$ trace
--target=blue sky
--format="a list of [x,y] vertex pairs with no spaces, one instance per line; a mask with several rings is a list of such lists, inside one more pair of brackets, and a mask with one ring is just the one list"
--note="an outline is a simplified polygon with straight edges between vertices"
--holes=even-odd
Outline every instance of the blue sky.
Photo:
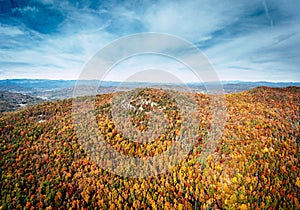
[[[135,0],[123,1],[71,0],[67,1],[45,0],[0,0],[0,79],[19,78],[76,79],[78,78],[84,66],[95,53],[111,42],[121,37],[142,32],[160,32],[175,35],[196,45],[206,56],[212,64],[221,80],[268,81],[300,81],[300,15],[299,11],[300,1],[278,0],[247,1],[243,0],[222,1],[218,0],[184,1],[150,0],[141,1]],[[130,75],[130,69],[142,68],[144,60],[134,60],[121,67]],[[107,79],[114,80],[122,80],[117,68]],[[193,78],[186,77],[185,80],[193,81]]]

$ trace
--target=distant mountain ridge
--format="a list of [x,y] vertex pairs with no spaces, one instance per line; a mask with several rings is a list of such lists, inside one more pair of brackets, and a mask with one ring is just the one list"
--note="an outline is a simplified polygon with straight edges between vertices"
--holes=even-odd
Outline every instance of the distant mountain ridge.
[[[74,86],[77,84],[89,86],[113,87],[117,87],[124,84],[129,87],[141,86],[154,85],[161,85],[161,83],[134,82],[129,82],[125,83],[113,81],[108,81],[88,80],[79,80],[81,81],[73,80],[58,80],[36,79],[7,79],[5,80],[0,80],[0,90],[4,90],[13,92],[30,93],[42,91],[49,91],[75,87]],[[229,88],[236,87],[243,90],[249,89],[260,86],[277,87],[300,86],[300,82],[274,82],[260,81],[256,82],[240,81],[221,81],[225,90]],[[215,84],[213,83],[207,82],[209,83],[186,83],[190,88],[201,87],[201,88],[205,87],[205,84]],[[171,83],[167,83],[165,84],[175,86],[181,84]],[[245,86],[242,89],[241,86]]]
[[[8,79],[4,80],[0,80],[0,91],[1,95],[0,100],[0,112],[11,111],[39,103],[43,101],[55,101],[74,97],[74,89],[76,86],[77,96],[85,96],[92,95],[92,93],[100,94],[121,91],[127,91],[139,87],[169,88],[174,90],[183,91],[190,91],[194,92],[207,93],[207,85],[212,87],[217,84],[213,82],[205,83],[187,83],[188,89],[182,88],[183,84],[169,83],[164,84],[160,83],[134,82],[124,82],[126,83],[111,81],[83,80],[78,81],[76,80],[57,80],[35,79]],[[279,88],[291,86],[300,86],[300,82],[277,82],[279,83],[262,81],[256,82],[234,81],[221,81],[225,93],[234,93],[252,89],[258,87],[262,86]]]

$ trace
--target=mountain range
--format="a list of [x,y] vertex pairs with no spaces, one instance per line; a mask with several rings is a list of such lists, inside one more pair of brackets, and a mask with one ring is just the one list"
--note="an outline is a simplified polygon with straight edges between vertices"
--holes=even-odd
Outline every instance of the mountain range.
[[[169,88],[181,91],[186,89],[182,89],[183,84],[169,83],[164,84],[160,83],[132,82],[102,81],[92,80],[58,80],[36,79],[8,79],[4,80],[0,80],[0,89],[1,93],[0,104],[0,112],[11,111],[36,104],[45,101],[55,101],[74,97],[74,90],[76,86],[76,96],[91,95],[95,90],[98,95],[99,94],[130,90],[139,87]],[[255,88],[260,86],[277,87],[300,86],[300,82],[274,82],[260,81],[256,82],[238,81],[221,81],[225,93],[232,93],[239,92]],[[187,83],[188,91],[194,92],[207,93],[206,85],[214,85],[218,83]]]

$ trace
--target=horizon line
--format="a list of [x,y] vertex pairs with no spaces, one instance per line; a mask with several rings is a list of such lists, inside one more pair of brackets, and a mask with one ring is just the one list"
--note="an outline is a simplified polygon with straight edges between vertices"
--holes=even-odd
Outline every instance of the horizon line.
[[[91,81],[104,82],[124,83],[141,83],[164,84],[162,83],[169,84],[178,84],[178,82],[161,82],[141,81],[123,81],[107,80],[87,79],[80,79],[82,80],[74,79],[61,79],[41,78],[7,78],[5,79],[0,79],[0,81],[15,80],[39,80],[58,81],[84,81],[89,82],[87,81],[93,82]],[[300,81],[277,81],[259,80],[221,80],[217,81],[213,81],[197,82],[181,82],[187,84],[192,84],[211,83],[215,83],[222,82],[220,83],[229,82],[240,82],[257,83],[261,82],[270,83],[300,83]]]

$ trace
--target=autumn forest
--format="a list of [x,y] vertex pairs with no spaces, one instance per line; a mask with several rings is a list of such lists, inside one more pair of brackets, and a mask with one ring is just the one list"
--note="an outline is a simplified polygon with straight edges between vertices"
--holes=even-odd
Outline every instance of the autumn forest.
[[[88,136],[89,142],[80,142],[72,111],[72,98],[55,102],[44,102],[34,106],[16,111],[4,113],[0,118],[0,209],[149,209],[300,209],[300,96],[300,87],[276,88],[260,87],[249,90],[225,95],[226,116],[221,135],[215,137],[215,144],[213,150],[203,158],[211,127],[210,95],[196,93],[183,93],[193,96],[197,104],[199,124],[196,128],[196,140],[187,154],[183,156],[164,173],[151,173],[145,177],[122,176],[105,169],[102,165],[114,166],[110,159],[98,161],[97,156],[102,147],[97,145],[97,139]],[[182,126],[184,119],[175,101],[163,89],[145,88],[139,90],[128,106],[131,112],[128,125],[138,130],[137,136],[148,131],[151,111],[159,110],[162,117],[154,120],[167,122],[164,131],[160,133],[160,126],[154,126],[154,133],[159,134],[154,137],[152,142],[133,142],[128,137],[132,132],[125,134],[119,132],[120,122],[112,117],[114,95],[122,93],[112,93],[97,95],[95,99],[96,108],[92,113],[95,117],[98,130],[113,150],[128,157],[139,158],[155,157],[169,150],[181,138],[176,138],[181,132],[189,134]],[[134,164],[128,163],[126,170],[133,170]],[[87,96],[81,100],[89,100]]]

